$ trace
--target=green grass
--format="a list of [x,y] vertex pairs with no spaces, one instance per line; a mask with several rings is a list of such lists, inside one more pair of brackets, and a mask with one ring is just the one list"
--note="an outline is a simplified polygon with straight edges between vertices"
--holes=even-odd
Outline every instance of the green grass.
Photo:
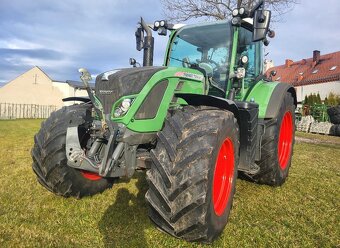
[[[169,247],[203,247],[203,245],[187,243],[158,231],[147,217],[147,207],[143,197],[148,187],[143,173],[138,173],[129,181],[121,181],[102,194],[80,200],[55,196],[38,184],[31,168],[30,150],[33,144],[33,135],[39,130],[40,120],[22,120],[18,121],[0,121],[0,247]],[[285,185],[279,188],[253,184],[242,180],[237,180],[237,189],[229,222],[220,238],[211,246],[216,247],[340,247],[340,190],[340,144],[318,144],[296,143],[290,175]]]

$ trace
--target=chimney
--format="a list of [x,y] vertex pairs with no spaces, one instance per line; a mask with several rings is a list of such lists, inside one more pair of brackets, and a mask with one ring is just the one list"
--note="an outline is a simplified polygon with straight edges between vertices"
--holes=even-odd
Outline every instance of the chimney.
[[286,59],[285,61],[285,65],[288,69],[293,63],[293,60],[289,59]]
[[313,61],[315,64],[319,64],[318,63],[320,59],[320,51],[316,50],[314,50],[313,53]]

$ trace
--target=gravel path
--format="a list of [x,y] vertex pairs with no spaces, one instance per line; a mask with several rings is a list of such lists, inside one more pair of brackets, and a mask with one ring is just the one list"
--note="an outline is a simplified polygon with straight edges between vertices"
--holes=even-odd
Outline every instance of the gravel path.
[[323,140],[315,138],[308,138],[295,136],[295,141],[299,143],[301,142],[306,143],[321,144],[319,143],[330,144],[340,145],[340,141],[335,141],[331,140],[327,141],[328,140]]

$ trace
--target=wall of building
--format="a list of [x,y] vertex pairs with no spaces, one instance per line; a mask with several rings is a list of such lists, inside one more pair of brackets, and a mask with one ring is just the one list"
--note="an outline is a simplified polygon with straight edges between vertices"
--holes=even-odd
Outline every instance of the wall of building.
[[[54,87],[58,88],[58,90],[62,92],[63,98],[69,97],[73,97],[88,96],[87,91],[83,89],[79,89],[72,87],[67,83],[54,81],[53,84]],[[70,102],[64,102],[64,105],[71,105],[75,103],[72,101]]]
[[308,96],[309,95],[315,93],[315,94],[319,93],[322,100],[329,95],[330,91],[336,94],[340,94],[340,81],[334,81],[336,82],[332,82],[316,84],[300,86],[295,87],[297,94],[297,101],[299,102],[303,101],[306,95]]
[[0,102],[3,103],[28,104],[47,105],[52,105],[60,107],[63,106],[62,97],[63,99],[63,94],[58,88],[54,86],[51,79],[43,72],[37,67],[35,67],[30,70],[16,78],[4,86],[0,88]]
[[[55,106],[59,108],[65,105],[69,105],[75,102],[63,102],[62,99],[67,97],[76,96],[87,96],[87,91],[71,87],[68,83],[54,81],[50,78],[38,67],[35,67],[30,70],[19,76],[4,86],[0,88],[0,103],[7,104],[6,106],[13,106],[9,104],[37,105],[42,106]],[[16,109],[19,107],[15,107]]]

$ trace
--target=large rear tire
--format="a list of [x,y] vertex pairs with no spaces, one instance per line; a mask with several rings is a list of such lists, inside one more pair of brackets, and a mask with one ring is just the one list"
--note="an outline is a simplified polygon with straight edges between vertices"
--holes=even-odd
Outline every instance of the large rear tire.
[[239,133],[237,121],[231,112],[209,107],[197,107],[187,106],[167,118],[163,130],[158,133],[158,141],[155,149],[151,151],[152,167],[147,173],[149,189],[145,196],[149,204],[149,215],[152,221],[162,230],[176,237],[189,241],[211,242],[218,237],[225,227],[232,205],[236,182],[239,146]]
[[261,155],[261,160],[257,163],[261,169],[256,175],[251,177],[254,181],[262,184],[266,184],[274,186],[279,186],[283,184],[288,176],[289,168],[290,168],[293,150],[295,133],[295,109],[294,100],[291,94],[287,92],[281,104],[277,117],[267,121],[265,127],[265,132],[262,138]]
[[[66,133],[69,121],[71,118],[77,118],[91,120],[91,108],[85,104],[66,107],[52,113],[48,119],[42,123],[41,128],[34,138],[35,143],[31,153],[33,161],[32,168],[36,175],[39,183],[53,193],[66,197],[72,196],[75,197],[80,198],[84,196],[90,196],[102,192],[106,189],[112,187],[113,179],[109,179],[103,178],[96,174],[75,169],[67,165],[66,148]],[[86,138],[86,135],[79,138],[82,144]]]

